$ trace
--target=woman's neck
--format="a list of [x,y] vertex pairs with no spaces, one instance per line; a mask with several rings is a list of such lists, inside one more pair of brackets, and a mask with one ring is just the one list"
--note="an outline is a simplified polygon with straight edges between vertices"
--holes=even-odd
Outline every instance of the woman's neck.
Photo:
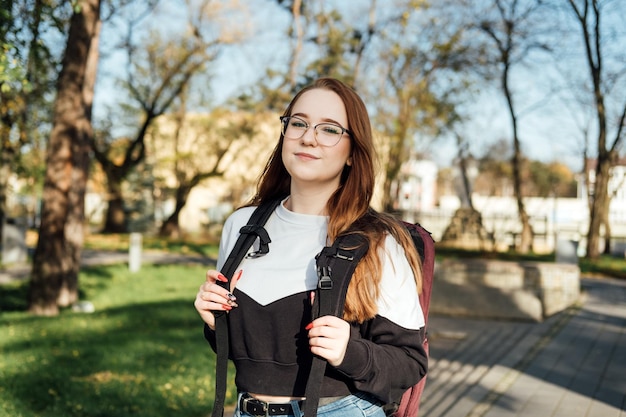
[[325,190],[320,190],[303,192],[292,188],[291,193],[284,205],[289,210],[296,213],[314,215],[327,215],[327,203],[332,193]]

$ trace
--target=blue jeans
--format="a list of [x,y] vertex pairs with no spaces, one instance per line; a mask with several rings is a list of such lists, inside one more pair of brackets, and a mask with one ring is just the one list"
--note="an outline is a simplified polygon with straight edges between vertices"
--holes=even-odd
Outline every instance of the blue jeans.
[[[370,395],[363,393],[356,394],[347,396],[332,403],[322,406],[318,408],[318,417],[385,417],[385,413],[382,408],[382,404]],[[298,401],[291,401],[294,414],[287,414],[277,417],[303,417],[304,415],[299,406]],[[240,411],[238,405],[233,417],[248,417],[252,415]]]

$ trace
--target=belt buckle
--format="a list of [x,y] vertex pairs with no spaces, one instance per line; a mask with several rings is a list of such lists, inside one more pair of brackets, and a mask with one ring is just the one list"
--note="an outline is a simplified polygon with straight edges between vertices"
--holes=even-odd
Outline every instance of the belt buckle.
[[[269,403],[262,400],[257,399],[251,396],[243,398],[243,408],[247,411],[248,405],[251,405],[254,409],[254,414],[258,416],[262,415],[265,417],[269,417]],[[257,409],[260,405],[261,410],[265,414],[258,414]]]

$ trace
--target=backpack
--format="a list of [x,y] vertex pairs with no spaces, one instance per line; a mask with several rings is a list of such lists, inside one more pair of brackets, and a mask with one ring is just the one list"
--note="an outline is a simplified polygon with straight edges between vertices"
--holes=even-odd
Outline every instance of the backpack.
[[[434,273],[435,251],[434,239],[431,234],[418,223],[413,224],[407,222],[403,222],[410,234],[420,256],[422,271],[422,291],[419,297],[420,304],[424,315],[425,322],[426,334],[423,345],[427,355],[429,354],[428,330],[428,316]],[[427,374],[419,382],[405,391],[397,408],[391,415],[394,417],[418,417],[420,399],[425,387]]]
[[[313,318],[331,314],[341,318],[348,285],[355,268],[368,249],[368,241],[358,234],[348,233],[337,238],[332,246],[325,247],[316,257],[316,263],[318,278],[318,287],[312,310]],[[217,282],[229,290],[230,280],[244,256],[259,257],[269,252],[270,238],[263,226],[282,199],[275,199],[257,206],[246,226],[241,228],[239,237],[224,264],[221,273],[228,278],[228,282]],[[422,264],[423,287],[419,299],[427,326],[434,265],[434,242],[429,232],[418,224],[402,222],[409,232],[420,256]],[[225,312],[216,312],[216,375],[215,398],[212,417],[222,417],[225,400],[229,346],[228,324]],[[322,381],[326,367],[326,361],[321,358],[314,356],[306,387],[303,410],[306,417],[316,417]],[[417,417],[420,398],[427,380],[425,375],[419,382],[405,391],[399,403],[386,405],[387,415],[394,417]],[[246,254],[257,238],[259,238],[259,250]],[[428,355],[428,340],[426,336],[423,345]]]

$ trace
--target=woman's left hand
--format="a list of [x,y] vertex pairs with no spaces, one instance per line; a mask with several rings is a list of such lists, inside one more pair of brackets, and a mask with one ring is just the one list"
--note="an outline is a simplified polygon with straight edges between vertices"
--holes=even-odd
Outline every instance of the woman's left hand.
[[315,320],[307,326],[310,348],[313,353],[327,360],[329,364],[336,367],[340,365],[344,358],[350,336],[350,327],[349,323],[340,318],[333,316],[324,316]]

